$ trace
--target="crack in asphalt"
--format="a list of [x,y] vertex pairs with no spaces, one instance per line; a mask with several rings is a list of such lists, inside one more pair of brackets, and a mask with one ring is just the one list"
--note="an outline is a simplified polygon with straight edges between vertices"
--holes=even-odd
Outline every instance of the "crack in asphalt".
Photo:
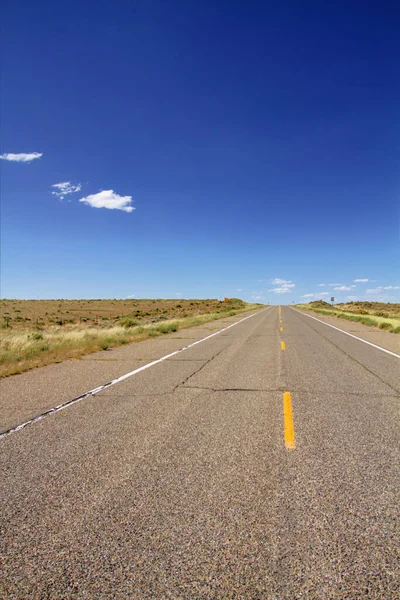
[[188,389],[195,389],[208,391],[215,392],[270,392],[281,392],[285,391],[283,387],[281,388],[270,388],[272,389],[264,388],[241,388],[237,387],[231,388],[216,388],[204,386],[181,386],[181,388]]
[[226,346],[220,350],[213,355],[212,357],[207,360],[197,369],[174,387],[172,393],[174,393],[178,388],[183,387],[184,387],[186,382],[190,380],[189,379],[197,374],[206,366],[213,360],[218,356],[225,350],[226,350],[227,346]]
[[369,368],[363,363],[349,354],[339,346],[320,332],[315,328],[313,327],[311,323],[307,321],[303,321],[297,314],[297,316],[302,323],[306,325],[314,331],[329,343],[335,347],[347,357],[352,360],[363,368],[375,377],[382,383],[387,386],[394,391],[399,394],[400,390],[396,388],[382,378]]

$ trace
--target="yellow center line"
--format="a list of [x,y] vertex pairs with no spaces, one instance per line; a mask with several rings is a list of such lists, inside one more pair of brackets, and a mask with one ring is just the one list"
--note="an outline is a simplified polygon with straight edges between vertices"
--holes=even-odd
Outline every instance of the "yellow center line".
[[294,428],[293,417],[292,409],[291,396],[290,392],[284,392],[283,397],[283,403],[284,425],[284,437],[285,445],[287,449],[295,449],[296,447]]
[[281,341],[281,349],[284,350],[286,349],[286,346],[284,341]]
[[283,329],[283,326],[280,326],[280,330],[282,333]]

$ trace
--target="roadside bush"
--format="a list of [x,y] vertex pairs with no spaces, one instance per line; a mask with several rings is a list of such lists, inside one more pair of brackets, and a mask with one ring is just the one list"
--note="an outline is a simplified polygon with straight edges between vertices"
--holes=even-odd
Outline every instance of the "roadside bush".
[[112,339],[110,338],[105,338],[105,339],[101,341],[100,346],[102,350],[106,350],[109,349],[110,345],[110,344],[112,341]]
[[171,333],[169,332],[174,332],[178,330],[178,324],[176,323],[165,323],[163,324],[158,326],[157,329],[159,331],[164,334]]
[[371,318],[367,317],[360,317],[359,319],[361,323],[365,324],[366,325],[375,326],[378,324],[377,321]]
[[383,322],[379,324],[379,328],[385,330],[393,329],[392,328],[392,326],[390,322]]
[[43,338],[43,334],[39,332],[32,332],[34,333],[27,335],[28,339],[37,340],[42,340]]
[[126,328],[134,327],[138,325],[138,320],[131,317],[126,317],[119,320],[118,324]]

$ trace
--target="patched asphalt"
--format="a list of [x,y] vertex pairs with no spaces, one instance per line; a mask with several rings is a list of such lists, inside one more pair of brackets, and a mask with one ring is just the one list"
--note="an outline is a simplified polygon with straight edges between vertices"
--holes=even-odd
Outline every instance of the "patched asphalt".
[[[2,572],[0,598],[231,599],[396,599],[400,597],[399,481],[400,361],[286,307],[282,308],[283,332],[279,331],[278,310],[275,306],[206,341],[0,441],[2,468]],[[291,391],[297,449],[288,451],[283,440],[282,396],[284,390]],[[21,415],[48,404],[38,397],[30,404],[21,388]],[[143,358],[161,357],[150,343]],[[50,380],[43,378],[43,389],[47,389]],[[40,378],[34,387],[39,397]],[[286,350],[281,350],[280,340],[286,341]]]

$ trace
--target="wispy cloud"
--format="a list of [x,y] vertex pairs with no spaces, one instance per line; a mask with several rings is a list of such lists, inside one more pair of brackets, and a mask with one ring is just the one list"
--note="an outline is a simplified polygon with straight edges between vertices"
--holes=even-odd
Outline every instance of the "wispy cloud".
[[367,294],[380,293],[385,290],[399,290],[400,288],[400,286],[378,286],[378,287],[371,289],[367,289],[366,292]]
[[319,293],[313,293],[305,294],[302,296],[300,297],[306,298],[310,298],[314,297],[318,299],[319,298],[325,297],[330,295],[330,293],[329,292],[325,292]]
[[129,213],[136,209],[131,205],[132,201],[132,196],[121,196],[112,190],[102,190],[96,194],[92,194],[80,199],[79,201],[88,205],[94,208],[101,208],[121,210]]
[[271,280],[272,284],[280,287],[273,288],[268,290],[268,292],[273,292],[271,293],[279,294],[290,293],[291,289],[296,287],[294,283],[293,284],[291,280],[287,280],[279,278],[276,278]]
[[359,297],[358,296],[350,295],[346,297],[347,300],[352,301],[358,301],[359,299]]
[[318,284],[317,283],[317,287],[324,287],[328,284],[322,283]]
[[51,192],[53,195],[61,199],[62,199],[67,195],[78,192],[82,189],[82,185],[80,183],[75,185],[68,181],[62,182],[54,184],[50,186],[56,190]]
[[327,285],[330,287],[334,287],[334,288],[343,286],[346,284],[340,283],[328,283]]
[[269,289],[268,292],[270,292],[278,294],[290,293],[291,289],[290,289],[291,287],[295,287],[293,283],[293,286],[287,287],[288,286],[283,286],[276,288]]
[[243,288],[237,288],[236,291],[241,292],[239,291],[243,291]]
[[4,153],[0,155],[0,159],[9,161],[14,162],[30,162],[43,156],[43,153],[34,152],[32,153]]
[[134,294],[129,295],[127,297],[128,299],[132,299],[136,298],[136,295]]
[[336,287],[334,287],[334,290],[337,291],[350,291],[356,287],[355,285],[347,286],[343,285],[339,285]]
[[354,279],[353,282],[356,283],[365,283],[370,282],[375,280],[371,280],[367,278],[357,278],[359,279]]

